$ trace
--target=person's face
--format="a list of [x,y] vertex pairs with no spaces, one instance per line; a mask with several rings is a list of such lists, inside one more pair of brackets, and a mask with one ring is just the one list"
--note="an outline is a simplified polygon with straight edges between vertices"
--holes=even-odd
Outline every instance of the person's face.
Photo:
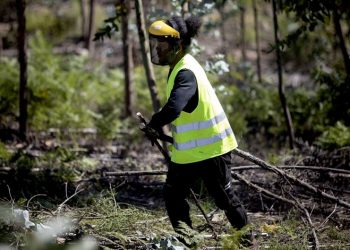
[[176,55],[176,50],[172,44],[166,39],[161,37],[150,37],[150,41],[151,59],[152,63],[156,64],[157,65],[171,65]]

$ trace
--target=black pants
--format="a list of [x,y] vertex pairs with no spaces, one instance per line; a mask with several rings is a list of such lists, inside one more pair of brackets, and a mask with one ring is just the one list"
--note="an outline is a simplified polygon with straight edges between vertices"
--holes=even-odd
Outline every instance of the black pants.
[[187,164],[178,164],[170,162],[166,183],[164,189],[164,195],[167,212],[173,227],[176,229],[180,221],[185,223],[191,227],[192,225],[189,213],[189,206],[186,199],[190,192],[191,185],[198,179],[202,179],[209,193],[214,199],[217,206],[224,211],[229,221],[233,227],[240,229],[248,223],[246,212],[235,193],[231,184],[232,177],[230,172],[231,156],[231,151],[229,153],[203,161]]

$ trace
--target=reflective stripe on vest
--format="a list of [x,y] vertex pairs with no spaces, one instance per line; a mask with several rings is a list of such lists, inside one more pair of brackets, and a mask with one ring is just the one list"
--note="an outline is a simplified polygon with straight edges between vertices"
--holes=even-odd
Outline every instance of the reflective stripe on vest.
[[182,143],[174,143],[174,147],[178,150],[186,150],[198,147],[207,145],[212,144],[221,140],[222,140],[232,134],[233,134],[233,132],[231,128],[227,128],[221,133],[208,138],[204,138],[190,141]]
[[218,115],[214,117],[211,119],[205,121],[197,122],[181,125],[176,126],[172,124],[172,128],[171,126],[172,131],[176,132],[177,133],[182,133],[193,130],[203,129],[211,127],[217,124],[226,119],[226,116],[224,112],[223,112]]

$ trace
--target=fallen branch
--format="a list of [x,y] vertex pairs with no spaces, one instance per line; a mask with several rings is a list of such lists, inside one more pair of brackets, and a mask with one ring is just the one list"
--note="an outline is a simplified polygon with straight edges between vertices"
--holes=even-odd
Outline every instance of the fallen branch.
[[[152,170],[148,171],[116,171],[104,172],[103,174],[107,176],[132,176],[153,175],[163,175],[167,173],[167,170]],[[323,172],[335,172],[339,173],[350,174],[350,170],[340,169],[330,168],[311,166],[279,166],[275,168],[282,169],[286,169],[305,170],[309,170]],[[261,169],[265,170],[258,165],[248,165],[246,166],[241,166],[231,167],[231,170],[235,170],[239,171],[244,170],[256,170]]]
[[[323,172],[333,172],[346,174],[350,174],[350,172],[349,170],[333,168],[326,167],[308,166],[295,166],[291,165],[289,166],[286,165],[282,166],[277,166],[278,169],[289,169],[294,170],[292,169],[299,170],[309,170]],[[235,170],[244,170],[261,169],[261,166],[255,165],[249,165],[247,166],[243,166],[233,167],[230,169]]]
[[[286,165],[282,166],[280,166],[276,167],[279,169],[304,170],[308,170],[320,172],[328,172],[337,173],[348,174],[350,175],[350,170],[334,168],[325,167],[311,166],[301,166]],[[105,175],[116,176],[122,176],[155,175],[162,175],[167,173],[167,171],[165,170],[153,170],[151,171],[133,171],[119,172],[121,171],[115,172],[117,171],[104,172]],[[241,171],[246,170],[263,170],[265,169],[258,165],[247,165],[245,166],[237,166],[230,168],[233,170]],[[4,172],[5,173],[9,172],[15,168],[13,167],[2,167],[1,169],[0,167],[0,172]],[[32,167],[31,172],[35,173],[46,170],[47,169],[33,168]],[[105,160],[103,160],[108,162],[110,161],[112,162],[115,160],[109,159]],[[350,176],[343,176],[344,177],[350,177]]]
[[103,175],[108,176],[137,176],[154,175],[163,175],[167,174],[168,171],[166,170],[153,170],[149,171],[127,171],[109,172],[103,172]]
[[236,148],[236,149],[233,150],[234,154],[235,154],[260,166],[263,168],[273,172],[288,180],[292,181],[292,182],[301,186],[312,192],[317,194],[342,206],[349,209],[350,207],[350,203],[349,203],[334,196],[330,194],[326,193],[304,181],[300,180],[294,176],[289,174],[282,170],[254,156],[249,153]]
[[319,248],[319,242],[316,233],[315,228],[312,222],[310,215],[308,211],[298,200],[293,197],[294,201],[294,202],[286,198],[273,193],[259,186],[252,183],[246,179],[241,175],[234,172],[231,172],[232,175],[250,187],[258,191],[259,192],[264,194],[268,196],[289,204],[304,212],[306,216],[308,223],[310,226],[311,230],[314,240],[314,249],[318,250]]
[[295,205],[293,201],[287,199],[263,188],[249,181],[241,175],[232,171],[231,170],[231,174],[240,181],[244,183],[248,186],[256,190],[260,193],[262,193],[268,196],[279,200],[286,203],[290,204],[294,206]]

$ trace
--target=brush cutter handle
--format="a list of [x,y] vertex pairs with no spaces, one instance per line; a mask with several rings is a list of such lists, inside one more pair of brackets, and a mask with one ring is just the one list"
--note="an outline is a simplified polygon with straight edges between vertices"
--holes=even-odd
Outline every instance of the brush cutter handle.
[[[164,158],[165,158],[168,164],[170,161],[170,157],[167,151],[163,149],[163,148],[158,141],[156,137],[152,134],[148,138],[151,140],[152,144],[155,144],[160,152],[161,152]],[[139,128],[147,134],[147,123],[145,119],[139,111],[137,114],[136,114],[139,119],[141,122],[141,126],[145,129]],[[170,138],[172,139],[171,136]]]
[[[156,138],[161,140],[172,144],[173,143],[173,139],[172,137],[167,135],[163,133],[159,133],[156,131],[155,130],[156,134]],[[145,132],[147,131],[147,122],[146,120],[140,112],[136,112],[138,113],[136,114],[139,119],[141,123],[140,129]]]

